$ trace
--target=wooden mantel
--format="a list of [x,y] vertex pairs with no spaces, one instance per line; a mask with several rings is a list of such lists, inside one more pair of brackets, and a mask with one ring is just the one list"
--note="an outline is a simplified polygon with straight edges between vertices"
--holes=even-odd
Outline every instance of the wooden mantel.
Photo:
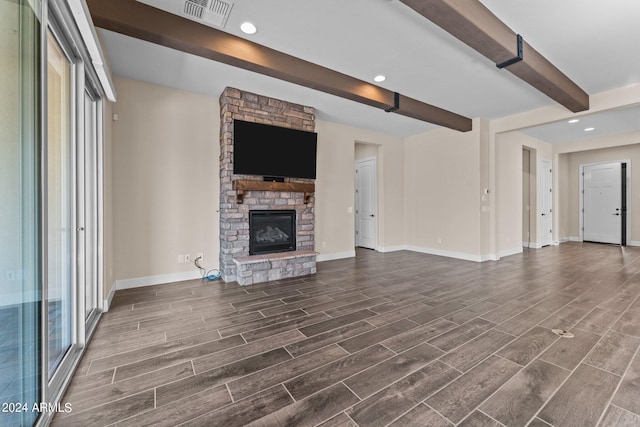
[[252,180],[235,180],[233,183],[233,188],[236,192],[237,196],[237,203],[242,205],[245,191],[270,191],[293,192],[300,192],[304,193],[304,204],[309,203],[311,197],[315,190],[315,183],[279,182],[258,181]]

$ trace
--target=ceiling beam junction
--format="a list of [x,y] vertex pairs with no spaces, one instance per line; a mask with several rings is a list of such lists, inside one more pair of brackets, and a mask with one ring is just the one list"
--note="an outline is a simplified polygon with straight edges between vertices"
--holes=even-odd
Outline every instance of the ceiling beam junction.
[[[478,0],[399,0],[406,5],[497,64],[498,68],[505,68],[513,74],[548,96],[574,113],[589,110],[589,95],[513,31]],[[520,47],[519,55],[514,56],[513,49],[517,40]],[[518,57],[522,59],[506,63]]]
[[216,61],[293,83],[412,118],[464,132],[472,130],[472,119],[374,85],[367,82],[284,53],[162,10],[150,6],[135,0],[88,0],[87,3],[95,26],[129,36]]

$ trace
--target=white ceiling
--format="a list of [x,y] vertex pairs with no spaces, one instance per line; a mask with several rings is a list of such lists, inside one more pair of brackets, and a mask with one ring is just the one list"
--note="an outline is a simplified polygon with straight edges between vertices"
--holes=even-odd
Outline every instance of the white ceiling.
[[[378,74],[386,74],[387,80],[378,85],[465,116],[492,119],[551,105],[554,101],[491,62],[397,0],[236,0],[224,31],[369,82]],[[588,93],[592,94],[640,82],[640,0],[480,0],[498,17]],[[432,129],[436,126],[310,89],[100,29],[114,75],[215,96],[228,86],[315,107],[318,118],[400,136],[412,135]],[[585,132],[575,126],[564,129],[564,122],[545,129],[530,130],[532,136],[553,142],[585,137]],[[617,114],[601,114],[596,127],[617,132],[621,120]],[[184,0],[144,0],[144,2],[177,14]],[[248,36],[239,31],[239,24],[251,20],[258,28],[258,34]],[[638,108],[625,112],[623,122],[639,123]]]

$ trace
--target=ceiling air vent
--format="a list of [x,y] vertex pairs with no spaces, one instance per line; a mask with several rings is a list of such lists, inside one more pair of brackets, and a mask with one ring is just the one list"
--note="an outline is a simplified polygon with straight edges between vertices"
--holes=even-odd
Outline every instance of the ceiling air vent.
[[207,25],[220,28],[224,28],[225,25],[232,8],[233,3],[229,1],[219,0],[186,0],[182,11],[183,15],[197,20]]

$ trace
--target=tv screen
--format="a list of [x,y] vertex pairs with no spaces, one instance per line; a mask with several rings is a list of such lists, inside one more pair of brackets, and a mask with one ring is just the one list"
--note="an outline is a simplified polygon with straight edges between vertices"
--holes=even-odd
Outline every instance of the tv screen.
[[234,138],[233,167],[234,174],[259,175],[279,178],[286,177],[316,179],[316,165],[317,133],[238,120],[234,120]]

